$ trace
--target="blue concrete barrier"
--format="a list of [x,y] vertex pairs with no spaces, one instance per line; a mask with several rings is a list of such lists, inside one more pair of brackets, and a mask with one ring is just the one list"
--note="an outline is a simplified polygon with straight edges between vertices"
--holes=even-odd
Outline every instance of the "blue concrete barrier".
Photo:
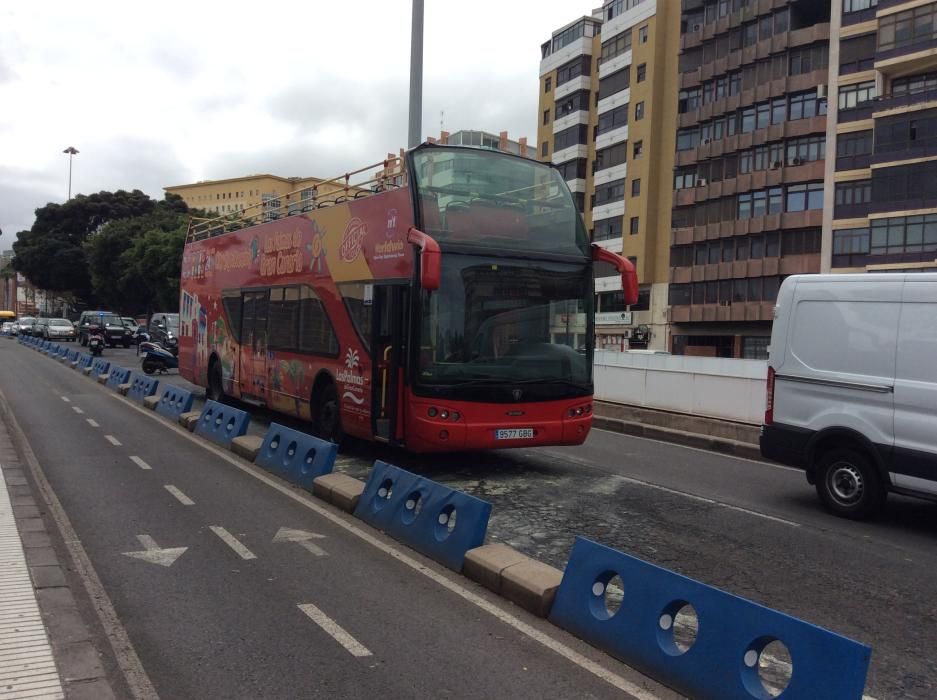
[[68,350],[67,346],[62,345],[57,348],[56,357],[60,359],[66,357]]
[[76,361],[79,357],[81,351],[75,350],[69,350],[67,356],[67,360],[71,362]]
[[78,371],[82,371],[86,368],[92,367],[91,366],[94,358],[89,354],[83,354],[85,353],[79,355],[79,361],[77,367]]
[[[813,625],[582,538],[577,538],[554,601],[549,620],[689,697],[705,700],[767,700],[772,697],[759,678],[759,660],[763,649],[777,639],[789,649],[792,668],[789,683],[781,696],[786,700],[816,699],[833,700],[861,700],[871,652],[869,647]],[[696,611],[697,627],[696,640],[682,640],[679,646],[674,635],[676,614],[688,604]],[[616,574],[620,577],[624,593],[619,608],[613,613],[607,608],[605,596],[609,582]]]
[[108,379],[106,385],[116,391],[119,386],[129,382],[131,374],[131,370],[115,366],[110,368]]
[[232,440],[245,434],[250,420],[250,415],[246,412],[214,401],[208,400],[203,408],[194,432],[226,448],[230,448]]
[[159,383],[157,379],[133,373],[129,381],[131,387],[128,392],[127,397],[142,402],[147,397],[155,394]]
[[355,516],[455,571],[461,571],[465,553],[483,544],[491,511],[491,504],[381,461],[376,461],[354,512]]
[[337,445],[300,431],[294,430],[273,422],[269,427],[259,452],[255,460],[256,464],[308,490],[312,489],[313,479],[332,472],[338,449]]
[[156,407],[156,412],[164,416],[175,420],[183,413],[191,411],[194,397],[190,391],[171,385],[166,385],[159,402]]
[[108,372],[110,365],[109,361],[99,358],[92,363],[91,368],[91,376],[96,378],[102,374],[106,374]]

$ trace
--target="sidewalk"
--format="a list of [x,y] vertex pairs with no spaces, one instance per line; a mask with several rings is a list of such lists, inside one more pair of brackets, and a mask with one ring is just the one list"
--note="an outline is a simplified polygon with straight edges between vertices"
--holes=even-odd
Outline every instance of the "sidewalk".
[[5,424],[0,419],[0,699],[27,698],[38,700],[64,698],[106,700],[114,697],[88,626],[82,618],[42,515],[46,507],[40,507],[26,474],[27,468],[20,460]]
[[754,460],[762,460],[759,445],[760,426],[700,416],[696,416],[596,400],[594,404],[594,427],[611,431],[699,448]]

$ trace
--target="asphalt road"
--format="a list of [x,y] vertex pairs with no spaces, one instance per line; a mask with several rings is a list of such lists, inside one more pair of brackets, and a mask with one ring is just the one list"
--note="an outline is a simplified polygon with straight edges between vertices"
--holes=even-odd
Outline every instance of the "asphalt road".
[[[366,443],[353,443],[345,447],[336,468],[361,478],[378,457],[491,501],[494,507],[488,533],[493,541],[503,541],[555,566],[563,567],[575,535],[584,536],[872,645],[872,663],[866,692],[874,698],[937,698],[937,671],[929,653],[937,643],[937,557],[933,545],[937,531],[937,508],[933,504],[892,496],[882,518],[872,523],[854,523],[826,515],[800,471],[597,430],[584,446],[436,456],[415,456]],[[241,492],[255,493],[257,486],[232,479],[225,468],[213,483],[232,500]],[[49,362],[11,344],[18,366],[43,366]],[[288,423],[276,415],[253,409],[251,432],[262,434],[271,418]],[[109,350],[105,355],[125,366],[137,367],[133,351]],[[154,431],[133,416],[123,415],[127,431],[139,430],[140,440]],[[57,368],[42,373],[51,384],[76,373]],[[29,381],[1,372],[0,387],[9,397],[8,383]],[[93,390],[85,379],[75,376],[73,387],[86,395]],[[16,402],[17,414],[38,402],[48,403],[40,397]],[[161,381],[187,384],[176,375],[166,375]]]
[[[645,678],[555,628],[403,548],[356,521],[287,488],[274,488],[210,449],[200,440],[135,408],[82,375],[9,341],[0,344],[0,387],[87,552],[152,683],[161,698],[586,697],[630,697],[621,687],[645,688]],[[305,547],[283,528],[308,533]],[[665,688],[653,696],[674,697]]]

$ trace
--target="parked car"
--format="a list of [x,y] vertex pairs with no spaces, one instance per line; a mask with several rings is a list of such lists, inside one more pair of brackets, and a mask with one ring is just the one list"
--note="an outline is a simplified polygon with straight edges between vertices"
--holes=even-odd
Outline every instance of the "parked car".
[[46,337],[44,330],[48,325],[49,319],[47,318],[38,318],[35,319],[30,333],[33,337],[42,338]]
[[47,319],[48,323],[43,327],[43,337],[52,340],[60,340],[69,341],[76,340],[77,335],[73,324],[68,319],[62,318]]
[[131,331],[135,331],[137,326],[140,325],[131,317],[121,317],[121,320],[127,328],[131,329]]
[[808,482],[814,485],[824,506],[836,515],[857,519],[873,516],[884,504],[888,491],[937,500],[937,433],[934,429],[934,407],[937,403],[937,373],[933,370],[937,341],[937,273],[850,275],[798,275],[787,278],[780,287],[769,352],[766,412],[760,440],[762,456],[805,469]]
[[14,335],[13,328],[15,324],[11,321],[6,321],[8,322],[3,322],[0,326],[0,332],[4,335]]
[[16,321],[15,327],[15,334],[27,336],[31,335],[32,326],[35,321],[35,317],[22,317]]
[[150,341],[158,343],[175,355],[178,353],[178,337],[179,313],[156,313],[151,317],[148,332],[150,337]]
[[78,324],[79,340],[83,346],[87,344],[91,332],[96,326],[101,329],[107,344],[112,347],[121,344],[126,348],[130,347],[133,334],[131,330],[125,327],[120,317],[112,312],[102,311],[86,311],[81,314]]

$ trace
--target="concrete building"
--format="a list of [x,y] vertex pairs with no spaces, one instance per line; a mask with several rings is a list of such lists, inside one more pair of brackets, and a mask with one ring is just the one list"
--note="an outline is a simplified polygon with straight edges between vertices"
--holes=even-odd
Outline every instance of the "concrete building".
[[937,271],[937,2],[916,0],[832,0],[829,92],[831,96],[827,141],[836,158],[828,160],[826,170],[823,270],[838,272]]
[[540,159],[554,163],[562,172],[579,205],[592,240],[633,260],[641,283],[639,304],[626,308],[618,275],[597,278],[597,347],[615,349],[631,347],[665,349],[669,346],[667,330],[667,289],[669,274],[670,219],[677,94],[677,55],[679,44],[679,3],[668,0],[612,0],[554,32],[541,48],[537,152]]
[[831,33],[829,0],[684,0],[680,26],[679,99],[672,227],[670,313],[673,353],[759,359],[766,357],[775,300],[780,283],[788,274],[820,272],[826,148],[829,38]]

